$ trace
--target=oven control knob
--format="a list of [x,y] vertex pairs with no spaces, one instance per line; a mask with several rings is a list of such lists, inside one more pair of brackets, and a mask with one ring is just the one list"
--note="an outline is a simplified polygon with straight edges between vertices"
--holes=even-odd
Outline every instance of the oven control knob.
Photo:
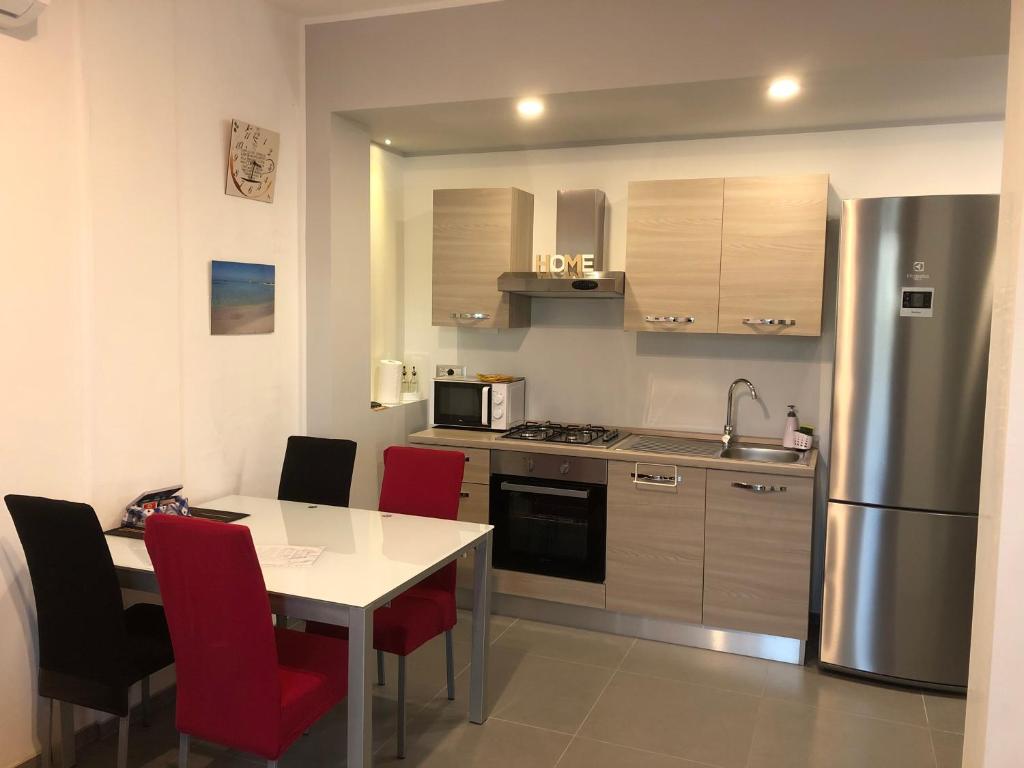
[[570,471],[570,462],[566,461],[561,464],[559,470],[561,475],[567,475]]
[[492,404],[496,406],[501,404],[505,401],[505,396],[503,392],[498,391],[494,391],[491,396]]
[[504,410],[500,406],[492,408],[492,415],[494,419],[502,419],[504,415]]

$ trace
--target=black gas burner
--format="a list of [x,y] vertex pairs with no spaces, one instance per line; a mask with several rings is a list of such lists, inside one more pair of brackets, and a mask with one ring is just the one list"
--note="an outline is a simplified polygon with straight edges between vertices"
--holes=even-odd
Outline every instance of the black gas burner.
[[563,424],[548,421],[546,422],[527,422],[502,435],[502,438],[533,441],[585,445],[595,444],[601,447],[607,446],[621,435],[617,429],[610,429],[600,426],[589,425]]

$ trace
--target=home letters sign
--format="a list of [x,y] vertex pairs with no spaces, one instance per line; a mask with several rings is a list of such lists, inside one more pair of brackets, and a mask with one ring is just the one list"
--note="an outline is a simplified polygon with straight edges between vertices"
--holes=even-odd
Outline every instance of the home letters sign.
[[539,273],[548,273],[573,277],[582,277],[594,273],[594,254],[586,254],[567,255],[559,254],[551,255],[539,254],[535,256],[535,271]]

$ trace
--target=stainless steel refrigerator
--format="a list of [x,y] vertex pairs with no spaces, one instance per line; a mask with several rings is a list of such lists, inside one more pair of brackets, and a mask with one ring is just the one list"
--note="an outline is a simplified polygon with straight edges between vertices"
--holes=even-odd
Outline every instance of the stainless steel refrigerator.
[[844,203],[841,237],[829,493],[820,661],[825,667],[919,686],[956,689],[967,686],[979,491],[991,310],[991,284],[998,209],[998,195],[957,195],[849,200]]

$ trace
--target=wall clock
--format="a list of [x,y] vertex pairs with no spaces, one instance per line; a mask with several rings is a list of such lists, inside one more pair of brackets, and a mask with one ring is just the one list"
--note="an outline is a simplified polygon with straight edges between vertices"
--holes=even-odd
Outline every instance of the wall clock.
[[271,203],[273,200],[280,141],[279,133],[237,120],[232,120],[225,193],[231,195]]

